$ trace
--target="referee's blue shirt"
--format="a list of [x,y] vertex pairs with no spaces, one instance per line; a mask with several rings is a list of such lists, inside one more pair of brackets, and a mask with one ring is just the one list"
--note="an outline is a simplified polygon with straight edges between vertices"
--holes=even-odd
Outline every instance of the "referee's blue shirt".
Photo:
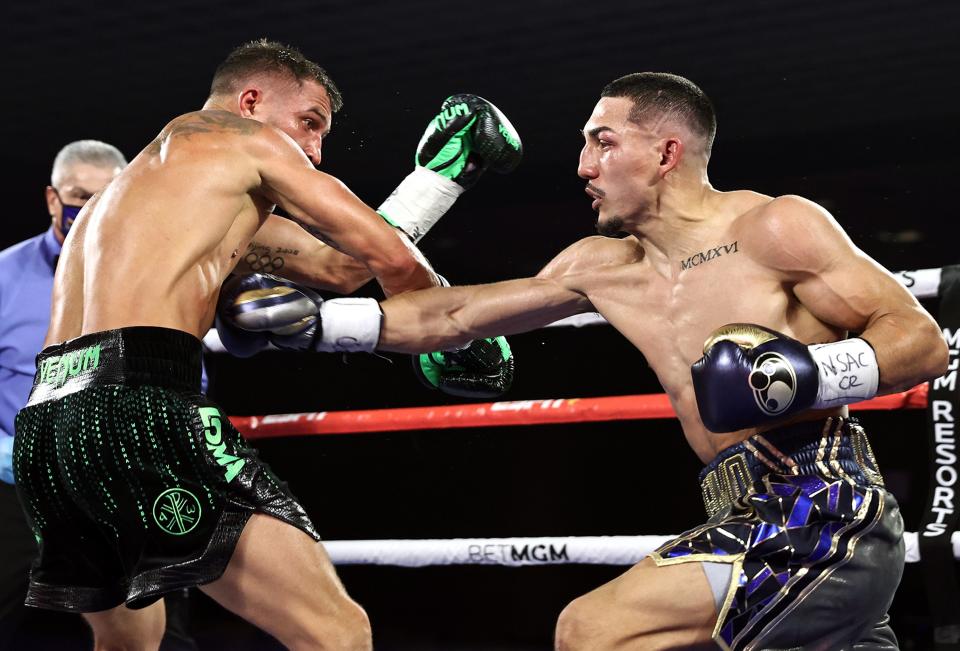
[[42,348],[50,319],[52,286],[56,262],[62,248],[51,226],[45,233],[16,244],[0,252],[0,479],[9,483],[13,482],[11,450],[13,442],[15,415],[26,404],[32,385],[35,372],[35,358]]

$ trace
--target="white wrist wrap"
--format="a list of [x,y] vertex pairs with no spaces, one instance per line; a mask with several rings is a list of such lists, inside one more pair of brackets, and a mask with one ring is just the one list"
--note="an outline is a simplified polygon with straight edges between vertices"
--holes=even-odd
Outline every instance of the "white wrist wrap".
[[876,395],[879,382],[879,370],[874,349],[864,340],[857,337],[833,343],[808,346],[810,351],[818,367],[819,373],[819,387],[814,409],[828,408],[869,399]]
[[416,167],[397,187],[393,192],[380,206],[377,211],[410,236],[414,242],[418,242],[428,231],[449,209],[464,190],[459,184],[433,171],[423,167]]
[[382,312],[377,300],[369,298],[339,298],[325,301],[320,308],[320,323],[321,333],[315,344],[315,350],[322,352],[372,352],[377,347],[382,319]]

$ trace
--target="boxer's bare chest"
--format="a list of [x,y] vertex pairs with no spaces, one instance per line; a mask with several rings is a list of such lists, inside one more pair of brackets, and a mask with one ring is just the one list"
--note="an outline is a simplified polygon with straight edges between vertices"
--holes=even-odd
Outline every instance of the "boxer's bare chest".
[[704,342],[712,331],[725,324],[736,322],[756,323],[788,332],[791,310],[797,309],[796,300],[775,273],[756,264],[749,254],[749,243],[735,237],[722,235],[677,260],[653,262],[649,256],[638,262],[600,271],[584,289],[599,312],[640,350],[669,393],[680,393],[690,385],[689,365],[701,356]]

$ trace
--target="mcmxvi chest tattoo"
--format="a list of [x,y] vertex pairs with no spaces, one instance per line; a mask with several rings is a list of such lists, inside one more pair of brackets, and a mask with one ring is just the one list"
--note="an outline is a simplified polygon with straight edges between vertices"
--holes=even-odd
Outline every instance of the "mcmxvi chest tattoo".
[[685,260],[681,261],[681,271],[683,271],[723,256],[733,254],[738,252],[738,240],[728,244],[724,244],[695,254]]

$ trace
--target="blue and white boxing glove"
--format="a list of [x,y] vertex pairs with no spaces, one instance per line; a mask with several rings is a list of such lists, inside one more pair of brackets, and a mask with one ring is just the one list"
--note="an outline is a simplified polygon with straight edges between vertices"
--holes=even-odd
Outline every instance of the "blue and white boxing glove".
[[485,170],[491,169],[499,173],[507,173],[516,168],[522,157],[522,146],[519,135],[505,115],[489,101],[473,94],[455,94],[443,101],[439,114],[430,122],[419,143],[415,157],[415,168],[376,210],[388,223],[404,231],[414,242],[418,242],[426,233],[449,209],[463,191],[473,186]]
[[807,345],[775,331],[754,324],[729,324],[713,332],[705,344],[703,357],[691,366],[692,379],[701,419],[708,430],[719,433],[735,431],[771,422],[808,409],[825,409],[868,399],[876,395],[879,384],[879,370],[874,349],[862,338],[853,338],[827,344]]
[[365,298],[340,298],[325,301],[314,291],[270,274],[251,274],[229,278],[223,285],[216,315],[216,328],[227,351],[237,356],[247,357],[265,348],[268,343],[283,349],[319,352],[373,352],[378,341],[382,313],[377,300]]

